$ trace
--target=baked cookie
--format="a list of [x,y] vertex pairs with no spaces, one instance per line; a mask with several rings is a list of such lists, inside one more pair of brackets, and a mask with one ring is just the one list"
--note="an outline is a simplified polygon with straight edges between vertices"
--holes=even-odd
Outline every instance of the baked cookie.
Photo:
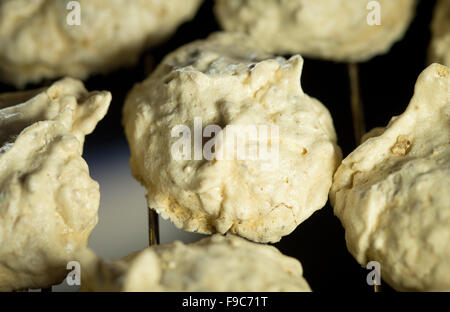
[[393,118],[385,129],[377,129],[368,135],[363,143],[342,162],[335,175],[330,197],[335,213],[343,223],[348,248],[359,263],[364,266],[370,261],[378,261],[381,265],[381,277],[393,287],[401,291],[450,291],[450,99],[450,69],[442,65],[433,64],[419,76],[415,89],[415,94],[405,112],[401,115]]
[[[38,82],[45,78],[53,79],[63,76],[70,76],[82,79],[93,73],[105,73],[119,67],[134,64],[144,48],[155,45],[168,38],[180,24],[192,18],[203,0],[166,0],[162,1],[142,0],[117,0],[113,1],[97,0],[80,0],[76,1],[60,0],[1,0],[0,5],[0,79],[20,87],[29,82]],[[72,7],[70,3],[80,3]],[[79,21],[75,16],[79,12]]]
[[88,167],[82,156],[84,137],[93,131],[96,125],[106,114],[111,98],[110,92],[92,92],[88,93],[80,81],[65,78],[25,100],[31,93],[0,95],[0,291],[6,291],[30,288],[44,288],[62,281],[67,273],[66,266],[69,261],[74,260],[74,251],[78,248],[87,245],[87,240],[97,221],[97,213],[100,198],[99,185],[90,178]]
[[308,282],[303,278],[302,266],[298,260],[281,254],[275,247],[253,243],[241,238],[231,235],[223,236],[217,234],[192,244],[186,245],[180,242],[164,245],[155,246],[133,254],[118,262],[106,262],[99,259],[92,253],[87,253],[81,261],[82,265],[82,291],[127,291],[190,292],[276,292],[282,291],[295,292],[311,292]]
[[432,62],[437,62],[445,65],[450,67],[450,1],[446,0],[439,0],[436,5],[433,18],[432,25],[432,39],[430,49],[430,58]]
[[[135,86],[128,96],[125,104],[123,121],[131,152],[130,164],[134,175],[147,189],[148,205],[166,219],[170,219],[175,225],[188,231],[204,233],[234,233],[257,242],[275,242],[291,232],[303,221],[326,204],[333,173],[342,159],[329,111],[319,101],[308,96],[301,90],[300,81],[303,59],[297,55],[288,60],[262,53],[251,39],[242,34],[218,33],[205,40],[193,42],[168,55],[153,73],[143,82]],[[187,140],[182,155],[178,155],[178,145],[183,138]]]
[[270,52],[278,54],[292,54],[299,53],[305,56],[337,61],[356,62],[368,60],[376,55],[386,53],[396,41],[402,38],[415,12],[416,0],[381,0],[377,1],[357,0],[262,0],[255,1],[241,0],[216,0],[215,12],[219,22],[225,30],[243,32],[249,35]]

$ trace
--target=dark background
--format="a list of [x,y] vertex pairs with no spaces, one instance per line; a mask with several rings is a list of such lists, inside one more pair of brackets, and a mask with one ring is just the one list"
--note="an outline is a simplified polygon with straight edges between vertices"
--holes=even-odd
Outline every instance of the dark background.
[[[376,57],[369,61],[359,65],[362,99],[365,109],[365,120],[367,129],[386,125],[392,116],[402,113],[412,97],[415,82],[418,76],[427,66],[427,51],[430,38],[430,24],[435,0],[421,0],[417,9],[417,15],[403,40],[395,44],[388,54]],[[283,238],[276,246],[285,254],[300,259],[304,268],[304,275],[314,291],[372,292],[373,288],[366,284],[366,277],[369,271],[359,265],[347,251],[344,238],[344,231],[329,204],[300,225],[292,234]],[[115,157],[106,151],[111,144],[125,146],[126,142],[121,124],[121,110],[126,95],[135,83],[144,79],[153,66],[157,65],[166,54],[186,43],[206,37],[212,32],[220,30],[212,11],[213,1],[206,0],[194,20],[181,26],[173,37],[163,45],[146,52],[142,57],[138,65],[132,68],[119,70],[106,76],[100,75],[89,78],[85,83],[87,90],[108,90],[112,92],[113,98],[109,112],[93,134],[87,137],[85,147],[85,154],[94,154],[101,158]],[[307,94],[317,98],[328,107],[333,117],[340,144],[345,156],[355,148],[350,100],[348,65],[305,58],[304,70],[302,76],[302,87]],[[14,91],[15,87],[0,84],[0,93]],[[388,292],[392,291],[384,282],[381,289]],[[26,88],[40,87],[43,85],[31,85]]]

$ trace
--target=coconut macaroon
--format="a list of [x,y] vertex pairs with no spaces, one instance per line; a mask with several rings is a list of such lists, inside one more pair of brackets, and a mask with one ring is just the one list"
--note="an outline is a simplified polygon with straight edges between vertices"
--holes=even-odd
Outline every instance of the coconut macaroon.
[[142,0],[117,0],[113,1],[95,0],[81,0],[75,1],[61,0],[2,0],[0,4],[0,79],[18,86],[23,86],[29,82],[38,82],[46,77],[50,79],[65,76],[70,76],[83,79],[92,73],[104,73],[121,66],[130,65],[136,62],[139,55],[145,47],[154,46],[169,37],[180,24],[192,18],[203,0],[166,0],[162,1]]
[[450,290],[450,99],[450,69],[442,65],[433,64],[424,71],[418,79],[414,96],[405,112],[401,115],[393,118],[386,128],[382,131],[378,129],[362,144],[344,160],[335,175],[330,197],[335,213],[340,219],[345,229],[347,245],[350,251],[360,264],[365,266],[369,261],[378,261],[381,265],[381,277],[398,291],[431,291]]
[[402,38],[411,21],[415,11],[416,0],[381,0],[377,1],[357,0],[263,0],[257,1],[235,0],[216,0],[215,12],[219,22],[225,30],[244,32],[256,40],[270,52],[278,54],[290,54],[299,53],[305,56],[337,61],[365,61],[376,55],[386,53],[396,41]]
[[[152,75],[143,82],[136,85],[127,98],[124,110],[124,124],[131,151],[130,163],[133,174],[147,189],[148,205],[166,219],[170,219],[177,227],[190,231],[204,233],[234,233],[257,242],[275,242],[291,232],[315,211],[323,207],[326,203],[333,174],[342,158],[329,112],[320,102],[303,93],[300,84],[303,59],[298,55],[286,60],[261,53],[250,39],[241,34],[219,33],[207,39],[188,44],[167,56]],[[180,140],[184,140],[185,145],[178,154]]]
[[0,291],[18,290],[28,288],[43,288],[61,282],[67,273],[66,268],[67,262],[75,259],[74,250],[86,245],[89,236],[97,222],[97,213],[100,198],[99,185],[90,178],[88,166],[81,156],[83,148],[84,137],[93,131],[96,125],[106,114],[111,98],[110,92],[94,92],[88,93],[80,81],[69,79],[64,79],[28,98],[32,93],[0,95]]
[[433,18],[432,25],[432,39],[430,47],[430,58],[432,62],[436,62],[450,66],[450,1],[446,0],[440,0],[436,5]]
[[133,254],[120,261],[114,262],[107,262],[98,258],[91,252],[84,253],[81,259],[82,272],[81,291],[123,291],[134,292],[138,291],[173,292],[203,292],[207,291],[220,292],[277,292],[281,291],[296,292],[311,292],[308,282],[302,276],[303,272],[301,263],[296,259],[283,255],[275,247],[253,243],[233,235],[222,236],[217,234],[194,243],[186,245],[178,241],[170,244],[154,246]]

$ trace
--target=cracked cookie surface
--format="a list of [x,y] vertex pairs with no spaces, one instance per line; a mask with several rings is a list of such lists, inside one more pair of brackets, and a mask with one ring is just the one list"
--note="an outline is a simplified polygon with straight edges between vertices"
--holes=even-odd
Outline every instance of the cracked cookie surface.
[[90,178],[88,166],[82,157],[84,137],[91,132],[106,113],[111,99],[110,92],[88,92],[80,81],[69,79],[63,79],[42,90],[0,95],[0,269],[0,291],[19,290],[29,288],[44,288],[61,282],[67,274],[66,266],[68,262],[74,260],[74,253],[79,248],[87,246],[87,240],[97,222],[97,213],[100,197],[99,184]]
[[330,198],[336,214],[344,226],[347,245],[349,250],[360,264],[364,266],[370,261],[376,260],[381,263],[382,278],[397,290],[416,291],[435,291],[450,290],[450,116],[450,72],[448,67],[434,63],[420,75],[416,84],[414,96],[403,114],[393,118],[385,129],[378,128],[367,135],[364,142],[344,160],[336,172],[330,194]]
[[[298,54],[288,60],[261,52],[251,39],[241,34],[217,33],[205,40],[193,42],[168,55],[153,73],[143,82],[136,85],[127,98],[124,110],[124,123],[131,152],[130,164],[134,175],[146,188],[149,207],[155,209],[162,217],[170,219],[177,227],[190,231],[204,233],[234,233],[257,242],[275,242],[291,232],[315,211],[321,208],[326,204],[332,176],[341,159],[341,152],[336,143],[336,136],[329,111],[318,101],[306,95],[301,88],[300,82],[303,60]],[[232,127],[251,125],[278,128],[278,136],[257,137],[259,148],[274,151],[273,157],[252,159],[236,157],[237,144],[215,144],[216,154],[231,155],[235,157],[207,159],[175,159],[171,153],[172,147],[180,138],[172,136],[172,130],[179,125],[185,125],[194,137],[196,117],[201,119],[205,128],[209,125],[217,125],[224,137],[233,135]],[[236,140],[251,149],[251,142],[238,133]]]

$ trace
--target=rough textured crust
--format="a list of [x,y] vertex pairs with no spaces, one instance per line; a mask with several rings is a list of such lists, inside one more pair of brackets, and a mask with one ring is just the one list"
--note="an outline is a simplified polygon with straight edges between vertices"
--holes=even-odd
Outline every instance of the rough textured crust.
[[423,291],[450,290],[450,101],[450,70],[443,65],[433,64],[424,71],[418,79],[414,96],[405,112],[401,115],[392,119],[383,132],[378,129],[362,144],[344,160],[335,175],[330,197],[336,214],[340,219],[346,231],[347,247],[361,265],[373,260],[381,262],[381,276],[397,290],[418,290]]
[[0,5],[0,79],[21,87],[30,82],[38,82],[44,78],[57,78],[63,76],[70,76],[83,79],[92,73],[103,73],[124,65],[134,64],[142,50],[146,47],[156,45],[171,35],[181,23],[193,17],[202,0],[166,0],[162,1],[140,0],[117,0],[113,1],[99,0],[78,0],[81,7],[81,25],[68,25],[66,20],[69,12],[66,8],[68,0],[1,0]]
[[435,62],[450,66],[450,1],[446,0],[439,0],[436,5],[435,9],[431,29],[432,27],[432,39],[430,49],[430,58],[431,62]]
[[173,291],[202,292],[206,291],[221,292],[276,292],[283,291],[306,292],[312,291],[302,275],[303,271],[300,262],[293,258],[285,256],[274,247],[252,243],[244,239],[231,235],[224,236],[215,235],[195,243],[187,245],[180,242],[152,247],[131,255],[118,262],[104,262],[88,251],[82,258],[82,291]]
[[[98,121],[102,119],[108,108],[112,96],[107,92],[94,92],[88,93],[80,81],[64,78],[38,94],[28,93],[0,95],[0,270],[0,291],[14,290],[28,288],[43,288],[59,282],[65,277],[67,262],[73,260],[75,249],[87,245],[87,239],[97,222],[97,213],[100,196],[98,184],[90,178],[88,167],[81,156],[85,136],[93,131]],[[24,99],[31,94],[35,94],[30,98]]]
[[216,0],[215,14],[223,28],[228,31],[237,31],[247,33],[270,52],[278,54],[290,54],[299,53],[306,56],[338,61],[364,61],[376,55],[386,53],[395,42],[402,38],[414,14],[416,0],[379,0],[381,8],[381,25],[369,26],[367,22],[367,17],[370,12],[367,8],[369,1],[365,0],[260,0],[256,1],[242,0]]
[[[331,117],[327,109],[318,101],[303,93],[300,84],[303,59],[298,55],[287,60],[262,53],[248,37],[238,34],[218,33],[205,40],[193,42],[168,55],[154,72],[143,82],[136,85],[127,98],[124,110],[124,124],[131,151],[130,163],[134,175],[147,189],[148,204],[165,218],[169,218],[178,228],[201,233],[234,233],[257,242],[275,242],[291,232],[315,211],[323,207],[326,203],[333,174],[341,159],[341,153],[338,147]],[[170,154],[171,146],[179,137],[171,137],[171,129],[178,124],[186,124],[192,131],[194,117],[202,117],[204,126],[212,124],[220,125],[225,136],[229,133],[229,125],[263,125],[279,127],[279,139],[274,142],[261,140],[262,144],[279,144],[279,157],[268,161],[260,160],[175,160]],[[235,152],[225,145],[216,150],[223,148],[225,154]]]

